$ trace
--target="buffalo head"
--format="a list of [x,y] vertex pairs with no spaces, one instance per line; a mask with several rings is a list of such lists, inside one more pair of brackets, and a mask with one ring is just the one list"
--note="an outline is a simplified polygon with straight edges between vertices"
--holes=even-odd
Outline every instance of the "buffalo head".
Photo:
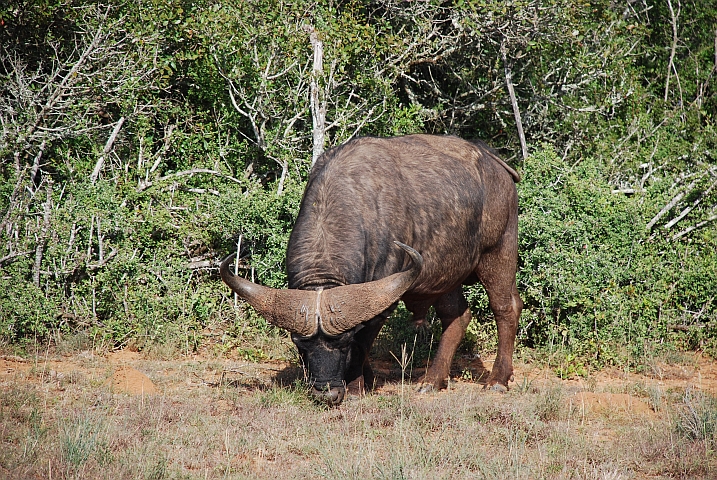
[[287,330],[298,349],[307,372],[312,394],[317,398],[332,405],[339,405],[344,398],[349,371],[357,356],[365,356],[364,347],[359,339],[365,326],[382,313],[391,308],[412,285],[420,273],[423,265],[423,258],[416,250],[399,242],[393,242],[408,253],[412,260],[412,265],[409,269],[375,281],[324,288],[318,286],[315,290],[275,289],[258,285],[233,274],[230,268],[232,256],[227,257],[221,264],[220,273],[223,280],[235,292],[252,306],[271,324]]

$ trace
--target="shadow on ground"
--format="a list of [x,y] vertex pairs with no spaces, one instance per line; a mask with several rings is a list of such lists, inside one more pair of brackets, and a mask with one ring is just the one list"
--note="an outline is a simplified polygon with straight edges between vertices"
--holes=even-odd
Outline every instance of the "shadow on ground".
[[[396,384],[405,381],[411,383],[418,383],[426,370],[425,362],[422,366],[407,366],[405,371],[395,359],[378,358],[370,361],[375,377],[375,389],[380,389],[388,384]],[[450,372],[451,378],[460,378],[466,381],[470,381],[483,385],[488,377],[490,370],[478,355],[465,355],[455,359]],[[284,387],[293,385],[298,381],[305,381],[305,373],[301,365],[289,364],[275,371],[271,378],[272,383]],[[245,388],[250,386],[243,384]]]

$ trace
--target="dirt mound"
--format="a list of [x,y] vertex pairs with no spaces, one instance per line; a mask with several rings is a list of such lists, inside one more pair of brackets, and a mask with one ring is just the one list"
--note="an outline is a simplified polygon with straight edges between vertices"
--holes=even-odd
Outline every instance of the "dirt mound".
[[157,394],[158,390],[151,380],[146,375],[131,367],[121,365],[107,381],[107,383],[115,393],[125,393],[133,395]]

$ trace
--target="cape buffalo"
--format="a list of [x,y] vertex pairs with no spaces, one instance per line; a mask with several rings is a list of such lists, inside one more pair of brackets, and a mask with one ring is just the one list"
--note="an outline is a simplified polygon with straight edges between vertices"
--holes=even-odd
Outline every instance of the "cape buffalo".
[[498,353],[486,386],[504,391],[513,374],[512,359],[518,322],[523,304],[516,289],[518,205],[515,183],[520,177],[482,142],[470,142],[451,136],[412,135],[393,138],[358,137],[324,153],[312,168],[287,251],[288,290],[266,288],[231,274],[231,256],[223,261],[220,270],[222,280],[273,324],[289,331],[305,366],[313,395],[333,406],[341,403],[348,388],[373,388],[374,377],[367,358],[378,332],[400,299],[418,322],[423,321],[430,306],[434,307],[443,329],[436,354],[420,383],[419,391],[445,388],[451,361],[472,317],[461,286],[479,281],[487,292],[498,330]]

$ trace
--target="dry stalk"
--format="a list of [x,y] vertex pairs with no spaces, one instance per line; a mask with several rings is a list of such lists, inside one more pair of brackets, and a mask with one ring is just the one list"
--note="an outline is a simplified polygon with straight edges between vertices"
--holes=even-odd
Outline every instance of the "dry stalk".
[[40,272],[44,249],[47,239],[50,227],[52,203],[52,190],[53,182],[49,179],[46,188],[46,201],[44,205],[43,222],[42,230],[37,242],[33,272],[33,282],[38,288],[40,285]]

